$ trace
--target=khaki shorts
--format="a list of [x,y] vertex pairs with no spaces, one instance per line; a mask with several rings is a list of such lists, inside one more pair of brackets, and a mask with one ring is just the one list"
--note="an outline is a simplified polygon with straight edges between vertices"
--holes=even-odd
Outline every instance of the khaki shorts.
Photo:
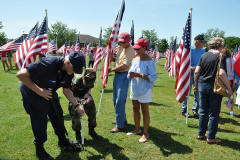
[[1,60],[3,60],[7,61],[7,57],[1,57]]

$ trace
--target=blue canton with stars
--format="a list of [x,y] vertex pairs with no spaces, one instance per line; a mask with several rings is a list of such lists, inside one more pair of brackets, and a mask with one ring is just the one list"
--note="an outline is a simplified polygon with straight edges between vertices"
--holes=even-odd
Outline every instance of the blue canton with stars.
[[186,25],[184,31],[183,37],[184,47],[185,48],[188,50],[190,50],[191,42],[191,12],[189,12],[189,13]]

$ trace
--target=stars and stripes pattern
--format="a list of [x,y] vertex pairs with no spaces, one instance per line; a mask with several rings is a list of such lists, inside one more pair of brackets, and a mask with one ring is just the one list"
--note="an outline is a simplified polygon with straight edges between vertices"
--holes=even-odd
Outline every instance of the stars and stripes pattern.
[[175,65],[174,61],[176,48],[176,38],[170,48],[170,52],[168,60],[169,60],[169,68],[170,66],[169,71],[169,77],[172,76],[174,76],[175,72],[174,68],[175,70]]
[[150,56],[154,55],[153,54],[152,43],[149,39],[148,44],[146,54]]
[[112,56],[114,52],[115,49],[116,51],[116,46],[118,42],[118,38],[119,32],[121,25],[121,23],[125,9],[125,0],[122,0],[121,6],[115,21],[115,23],[112,31],[111,34],[108,45],[109,47],[109,51],[107,53],[104,65],[102,72],[101,77],[103,80],[103,85],[102,89],[106,88],[107,83],[108,79],[108,70],[110,62],[110,56]]
[[160,55],[158,49],[158,44],[156,42],[154,51],[153,56],[155,62],[155,59],[160,59]]
[[80,52],[80,32],[77,37],[77,39],[75,45],[74,51],[76,51]]
[[180,43],[178,51],[180,56],[179,71],[178,75],[177,76],[176,84],[177,88],[176,93],[176,100],[182,103],[188,94],[189,93],[190,81],[190,67],[191,49],[191,13],[192,15],[191,10],[190,10],[183,34],[183,36]]
[[164,67],[166,71],[169,71],[170,69],[170,59],[169,61],[170,57],[170,50],[167,48],[165,52],[166,62],[165,61],[165,66]]
[[63,50],[62,54],[63,52],[63,57],[65,58],[69,53],[70,48],[69,43],[70,42],[66,40],[68,39],[66,38]]
[[56,51],[57,51],[57,38],[54,39],[49,42],[49,53]]
[[169,77],[173,76],[177,76],[179,72],[180,58],[181,55],[179,51],[179,47],[176,52],[172,62],[170,71],[169,72]]
[[[32,44],[29,50],[22,66],[23,69],[24,67],[25,69],[26,65],[30,64],[29,62],[29,60],[33,58],[35,59],[37,55],[38,55],[42,52],[43,52],[47,53],[47,28],[48,30],[47,21],[47,15],[46,15],[40,27],[39,28],[37,35]],[[34,63],[34,61],[30,61],[32,63]]]
[[92,43],[89,43],[87,46],[87,53],[90,52],[91,52],[92,48]]
[[82,51],[83,56],[85,56],[87,53],[87,43],[88,45],[87,41],[85,41],[83,50]]
[[15,40],[7,43],[7,44],[4,45],[0,47],[0,51],[11,51],[19,49],[18,48],[22,43],[24,39],[24,36],[23,35],[21,36]]
[[[38,27],[38,22],[31,30],[23,42],[18,48],[15,55],[14,56],[15,65],[17,70],[20,70],[21,69],[28,52],[29,52],[29,50],[32,44],[37,33]],[[35,59],[35,57],[33,57],[25,63],[28,63],[26,64],[34,63]]]
[[76,43],[76,40],[72,45],[69,50],[70,54],[74,52]]
[[57,53],[64,53],[65,47],[65,43],[64,45],[60,47],[57,51]]
[[14,44],[14,40],[12,41],[11,41],[7,43],[0,47],[0,51],[3,51],[1,52],[5,51],[4,52],[9,50],[7,49],[12,45]]
[[97,69],[98,66],[102,59],[102,57],[104,53],[104,51],[102,45],[102,29],[101,27],[100,33],[98,45],[96,51],[94,55],[95,60],[94,61],[93,69]]
[[236,46],[233,51],[232,53],[232,57],[235,61],[238,54],[239,49],[237,45]]

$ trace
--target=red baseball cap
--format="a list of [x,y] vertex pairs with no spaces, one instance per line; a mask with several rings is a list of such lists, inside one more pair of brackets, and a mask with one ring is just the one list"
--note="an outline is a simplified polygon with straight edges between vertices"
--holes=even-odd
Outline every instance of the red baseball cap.
[[147,41],[144,39],[138,39],[134,46],[132,47],[135,49],[141,49],[139,48],[144,47],[148,45]]
[[120,34],[119,38],[119,42],[128,42],[126,41],[130,39],[130,34],[126,32],[124,32]]

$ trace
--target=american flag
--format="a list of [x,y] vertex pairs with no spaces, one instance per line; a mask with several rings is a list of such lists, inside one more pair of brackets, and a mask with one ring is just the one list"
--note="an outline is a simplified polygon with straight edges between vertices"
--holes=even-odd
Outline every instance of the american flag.
[[165,52],[166,61],[165,64],[164,69],[165,67],[166,71],[169,71],[170,69],[170,59],[169,61],[170,57],[170,50],[167,48]]
[[[158,49],[158,44],[156,42],[154,52],[153,57],[155,62],[155,59],[158,59],[159,58],[160,59],[160,55]],[[158,56],[159,56],[159,57],[158,57]]]
[[236,58],[238,54],[238,46],[236,44],[236,46],[232,52],[232,58],[236,60]]
[[153,52],[152,45],[152,43],[149,39],[148,44],[146,54],[150,56],[152,56]]
[[23,35],[21,36],[15,40],[8,43],[4,45],[0,48],[0,51],[11,51],[19,49],[18,48],[22,43],[24,39],[24,36]]
[[175,71],[174,68],[175,70],[175,65],[174,60],[175,62],[174,57],[175,59],[176,44],[176,38],[170,48],[168,60],[169,61],[168,65],[169,69],[168,72],[169,70],[169,76],[174,76]]
[[[38,22],[31,30],[28,35],[23,42],[19,47],[16,52],[15,56],[14,54],[15,65],[17,70],[20,70],[21,69],[25,59],[27,55],[30,50],[30,48],[33,42],[35,37],[36,37],[38,28]],[[32,57],[30,61],[27,63],[31,64],[29,63],[34,63],[36,57]]]
[[54,39],[49,42],[49,53],[56,51],[57,51],[57,38]]
[[101,76],[103,79],[103,85],[102,89],[106,88],[107,83],[108,79],[108,70],[110,62],[110,55],[112,56],[114,52],[115,49],[116,51],[116,46],[118,42],[118,37],[121,24],[121,23],[125,9],[125,0],[122,0],[121,6],[117,16],[115,22],[111,35],[109,39],[109,44],[108,42],[109,49],[107,53],[107,54]]
[[240,49],[239,51],[234,64],[234,69],[237,75],[240,77],[240,66],[239,68],[240,64]]
[[85,41],[83,51],[82,49],[82,54],[85,56],[87,52],[87,41]]
[[130,32],[131,41],[131,45],[134,46],[134,21],[132,19],[132,24]]
[[64,53],[65,48],[65,44],[57,50],[57,53]]
[[10,46],[14,44],[14,40],[12,41],[11,41],[7,43],[0,47],[0,51],[5,51],[3,52],[7,51],[9,51],[7,50],[11,47]]
[[181,55],[179,51],[179,48],[178,48],[173,59],[169,73],[169,77],[173,76],[177,76],[179,72],[180,66],[179,68],[180,64],[180,57]]
[[182,39],[181,39],[178,51],[180,55],[180,59],[179,72],[177,76],[176,84],[177,88],[176,93],[176,100],[182,103],[184,99],[185,99],[189,92],[190,82],[190,67],[191,49],[191,16],[191,10],[190,10],[183,34]]
[[23,64],[22,67],[23,68],[24,68],[29,64],[30,64],[29,62],[33,63],[35,62],[30,60],[33,58],[37,58],[35,57],[40,54],[42,52],[47,52],[47,28],[48,30],[47,21],[47,15],[46,15],[40,27],[39,28],[37,35],[32,44],[27,54]]
[[94,61],[93,69],[97,69],[98,66],[101,61],[104,51],[103,52],[102,41],[102,29],[101,27],[100,33],[99,40],[98,44],[97,49],[94,55],[95,60]]
[[70,54],[74,52],[75,49],[76,41],[75,41],[70,48],[69,53],[70,51]]
[[92,43],[89,43],[87,46],[87,52],[91,52],[92,48]]
[[79,33],[77,38],[75,46],[74,51],[76,51],[80,52],[80,33]]
[[69,53],[69,49],[70,49],[69,45],[69,41],[67,41],[67,38],[66,38],[63,50],[63,57],[66,57]]

